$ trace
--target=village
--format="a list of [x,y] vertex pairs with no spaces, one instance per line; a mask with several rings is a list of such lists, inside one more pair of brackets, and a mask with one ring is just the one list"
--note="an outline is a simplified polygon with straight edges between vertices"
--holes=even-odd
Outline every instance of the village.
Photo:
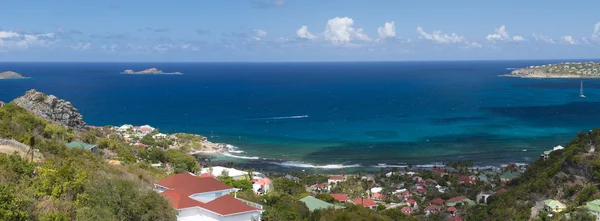
[[[359,206],[378,211],[399,209],[403,214],[414,218],[441,217],[447,220],[461,221],[470,207],[488,204],[491,196],[505,193],[511,190],[506,184],[522,175],[527,166],[512,163],[500,168],[475,168],[472,162],[452,162],[430,168],[397,167],[381,169],[377,174],[345,174],[343,170],[329,170],[328,173],[339,173],[334,175],[295,173],[280,173],[250,170],[246,168],[236,168],[231,162],[230,167],[214,166],[204,161],[197,172],[178,172],[173,170],[173,166],[163,162],[150,162],[152,167],[161,170],[166,174],[173,174],[155,183],[155,191],[167,198],[179,213],[179,221],[210,219],[217,220],[260,220],[266,207],[262,205],[264,198],[274,194],[287,194],[303,204],[312,212],[317,210],[342,209],[352,206]],[[124,125],[117,127],[91,127],[101,131],[103,135],[112,139],[120,139],[132,146],[140,148],[180,149],[187,145],[186,151],[222,151],[225,145],[212,143],[200,135],[164,134],[149,125],[138,126]],[[532,207],[532,214],[536,217],[540,214],[550,217],[564,211],[567,207],[563,202],[553,199],[544,199]],[[591,214],[600,217],[600,199],[586,203],[585,207]],[[74,141],[68,144],[69,147],[88,149],[93,152],[98,151],[97,145]],[[550,158],[553,151],[561,151],[565,147],[558,146],[543,152],[539,158],[546,160]],[[119,165],[122,163],[119,155],[115,155],[106,162]]]

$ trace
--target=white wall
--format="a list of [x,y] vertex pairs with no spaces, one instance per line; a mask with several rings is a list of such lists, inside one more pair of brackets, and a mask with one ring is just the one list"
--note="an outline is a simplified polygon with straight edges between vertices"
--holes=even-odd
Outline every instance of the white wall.
[[213,213],[205,212],[203,217],[204,219],[202,220],[219,221],[248,221],[259,220],[261,216],[261,213],[257,211],[253,212],[252,212],[235,215],[229,216],[220,216]]

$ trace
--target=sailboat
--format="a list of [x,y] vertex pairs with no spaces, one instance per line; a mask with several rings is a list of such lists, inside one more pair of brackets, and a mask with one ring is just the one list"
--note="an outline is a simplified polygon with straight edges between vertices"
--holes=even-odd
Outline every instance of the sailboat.
[[583,84],[581,80],[580,92],[580,96],[579,94],[580,98],[585,98],[585,95],[583,93]]

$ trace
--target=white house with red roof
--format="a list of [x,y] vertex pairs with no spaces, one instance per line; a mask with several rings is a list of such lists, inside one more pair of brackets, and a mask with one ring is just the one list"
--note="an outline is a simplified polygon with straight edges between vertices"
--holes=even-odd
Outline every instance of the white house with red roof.
[[357,198],[351,201],[357,205],[361,205],[365,207],[367,207],[371,209],[376,209],[378,205],[376,202],[369,198]]
[[156,183],[155,186],[156,191],[168,199],[172,207],[178,211],[177,221],[195,221],[199,220],[222,221],[247,221],[260,220],[263,211],[261,205],[253,203],[237,198],[231,194],[237,192],[237,189],[229,186],[208,175],[199,177],[193,175],[188,173],[183,173],[170,176]]
[[338,183],[344,181],[344,177],[341,175],[333,175],[328,178],[328,183]]
[[266,177],[254,177],[252,181],[252,183],[253,189],[256,194],[263,194],[273,189],[273,185],[272,180]]

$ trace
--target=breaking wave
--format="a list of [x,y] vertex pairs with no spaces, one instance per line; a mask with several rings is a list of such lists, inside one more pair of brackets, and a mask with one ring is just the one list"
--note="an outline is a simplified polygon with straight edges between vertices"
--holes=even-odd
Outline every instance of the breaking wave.
[[274,164],[286,167],[290,167],[309,168],[330,169],[352,168],[357,167],[361,167],[361,165],[359,164],[352,164],[348,165],[338,164],[318,165],[315,165],[307,163],[294,161],[288,161],[286,162],[274,162]]
[[255,156],[251,157],[247,156],[241,156],[232,154],[229,152],[225,152],[221,154],[228,157],[229,157],[241,159],[256,160],[260,159],[260,158]]

